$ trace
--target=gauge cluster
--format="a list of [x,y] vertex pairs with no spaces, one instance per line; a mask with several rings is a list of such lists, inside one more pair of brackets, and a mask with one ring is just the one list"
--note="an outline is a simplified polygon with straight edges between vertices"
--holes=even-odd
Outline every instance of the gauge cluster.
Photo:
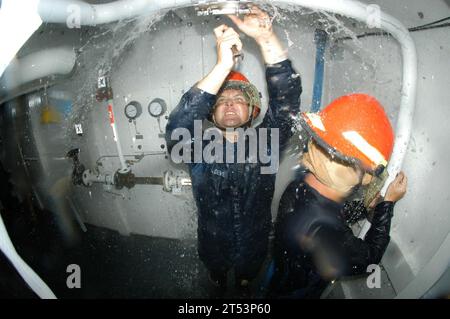
[[[154,98],[148,105],[148,111],[149,115],[155,118],[159,118],[167,112],[167,104],[163,99],[159,98]],[[132,101],[126,105],[124,109],[124,115],[128,118],[130,122],[135,120],[141,116],[143,109],[140,103],[136,101]]]

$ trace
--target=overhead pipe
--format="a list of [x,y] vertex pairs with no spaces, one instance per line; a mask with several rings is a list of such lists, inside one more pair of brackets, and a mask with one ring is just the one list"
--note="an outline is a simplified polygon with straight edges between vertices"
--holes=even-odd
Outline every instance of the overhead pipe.
[[[96,25],[153,13],[163,10],[196,5],[201,3],[203,6],[211,1],[187,0],[121,0],[105,4],[90,4],[77,0],[54,1],[50,0],[40,0],[38,7],[38,12],[44,22],[67,23],[73,14],[79,14],[79,24],[84,25]],[[379,28],[391,34],[401,45],[403,61],[403,78],[401,100],[396,129],[396,135],[393,153],[388,166],[389,176],[381,192],[383,196],[389,184],[400,170],[405,156],[411,135],[416,96],[417,68],[417,55],[415,45],[407,29],[398,20],[383,12],[379,12]],[[372,6],[351,0],[280,0],[271,2],[275,4],[285,4],[306,7],[317,10],[323,10],[339,14],[367,23],[373,20],[373,13]]]
[[[417,54],[415,44],[408,30],[395,18],[381,11],[378,16],[379,20],[379,28],[389,33],[400,43],[403,60],[403,78],[400,107],[396,127],[396,133],[394,149],[388,167],[389,176],[381,192],[384,196],[388,186],[393,180],[401,168],[407,149],[411,135],[415,105],[417,80]],[[365,23],[372,22],[374,17],[372,6],[351,0],[284,0],[282,1],[274,1],[274,3],[282,3],[307,7],[312,9],[328,11],[349,17]]]
[[[46,0],[40,0],[37,9],[42,21],[67,24],[73,18],[81,25],[97,25],[138,16],[154,14],[162,10],[193,6],[201,4],[204,8],[209,2],[217,5],[220,1],[190,0],[121,0],[105,4],[89,4],[79,0],[62,0],[58,1]],[[417,55],[415,45],[407,29],[398,20],[380,10],[378,17],[379,28],[389,33],[400,43],[403,60],[403,79],[400,105],[396,128],[396,133],[394,149],[387,169],[389,176],[381,191],[381,195],[385,194],[388,186],[400,170],[405,157],[411,135],[416,96],[417,74]],[[350,0],[279,0],[271,3],[276,4],[285,4],[306,7],[316,10],[321,10],[339,14],[367,23],[373,21],[373,6]],[[228,6],[233,2],[238,5],[248,1],[222,1]],[[360,236],[364,237],[364,231]],[[44,72],[48,74],[52,72]]]
[[[105,4],[90,4],[77,0],[63,0],[59,1],[45,0],[40,0],[37,8],[40,16],[44,22],[67,23],[72,15],[78,15],[80,25],[96,25],[153,13],[163,10],[210,3],[219,1],[181,0],[121,0]],[[417,55],[415,45],[407,29],[398,20],[380,10],[379,15],[379,28],[389,33],[400,43],[403,60],[403,78],[401,100],[396,129],[396,135],[394,149],[388,167],[389,176],[381,192],[383,196],[388,186],[400,170],[405,156],[411,135],[416,96],[417,74]],[[275,4],[285,4],[306,7],[316,10],[323,10],[343,15],[367,23],[373,19],[373,13],[372,6],[351,0],[280,0],[271,2]],[[225,5],[231,1],[223,1]]]
[[[221,1],[189,0],[121,0],[105,4],[90,4],[77,0],[54,1],[50,0],[40,0],[38,7],[38,12],[44,22],[67,23],[72,15],[79,14],[79,24],[84,25],[96,25],[153,13],[163,10],[191,6],[200,4],[204,6],[208,3],[217,3]],[[388,186],[400,170],[407,150],[411,134],[416,97],[417,67],[417,55],[415,45],[407,29],[395,18],[381,11],[379,15],[379,28],[391,34],[401,45],[403,61],[403,79],[401,100],[396,129],[396,136],[394,150],[388,166],[389,176],[381,192],[383,196]],[[356,1],[350,0],[279,0],[271,3],[276,4],[285,4],[305,7],[316,10],[322,10],[339,14],[367,23],[373,20],[373,6]],[[225,5],[231,1],[223,1]],[[247,1],[239,1],[242,3]]]
[[199,1],[185,0],[178,1],[174,0],[120,0],[104,4],[91,4],[78,0],[40,0],[38,7],[38,12],[43,21],[53,23],[64,23],[75,24],[80,23],[80,25],[93,26],[117,21],[138,16],[154,13],[164,9],[174,8],[184,6],[192,5]]
[[0,37],[2,45],[0,52],[0,77],[8,65],[22,46],[29,38],[41,25],[42,21],[37,11],[38,0],[28,0],[26,4],[16,2],[18,0],[4,0],[0,2]]
[[33,81],[53,75],[67,75],[73,70],[76,60],[76,55],[72,47],[57,47],[43,50],[30,54],[18,59],[14,59],[8,66],[0,79],[0,100],[25,84]]

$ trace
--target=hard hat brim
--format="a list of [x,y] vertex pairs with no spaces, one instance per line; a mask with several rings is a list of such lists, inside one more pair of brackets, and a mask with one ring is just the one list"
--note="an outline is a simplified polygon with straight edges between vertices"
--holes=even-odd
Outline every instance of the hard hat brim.
[[364,164],[360,159],[343,154],[330,144],[326,142],[326,137],[324,132],[314,126],[309,118],[305,112],[302,112],[299,118],[300,125],[316,143],[328,153],[332,158],[336,158],[341,161],[350,165],[357,166],[370,173],[375,173],[374,169]]

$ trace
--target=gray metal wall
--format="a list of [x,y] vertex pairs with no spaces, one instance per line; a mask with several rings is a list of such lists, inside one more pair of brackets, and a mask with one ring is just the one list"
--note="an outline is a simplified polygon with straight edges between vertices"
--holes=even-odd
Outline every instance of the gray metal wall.
[[[450,167],[446,159],[449,155],[448,137],[450,133],[447,123],[450,118],[448,104],[450,93],[447,87],[450,82],[450,40],[448,27],[411,33],[418,51],[418,84],[416,109],[412,136],[403,168],[409,179],[408,194],[396,205],[391,234],[391,243],[382,261],[397,293],[402,292],[414,279],[425,276],[421,272],[439,259],[445,264],[450,265],[450,252],[444,253],[445,242],[448,238],[450,229],[450,182],[448,178]],[[340,95],[355,91],[367,92],[376,96],[385,107],[391,119],[395,122],[400,99],[401,63],[400,48],[394,40],[384,37],[361,38],[359,44],[347,40],[337,51],[341,53],[330,57],[327,64],[327,79],[325,100],[329,101]],[[369,1],[380,5],[381,9],[396,17],[407,27],[412,27],[450,16],[450,6],[442,1],[425,2],[421,1]],[[421,285],[427,285],[434,280],[438,280],[442,269],[435,266],[436,277],[423,281]],[[412,291],[418,289],[411,286],[408,290],[411,294],[399,296],[409,297],[416,296]],[[433,277],[430,271],[427,276]],[[450,292],[450,281],[447,285]]]

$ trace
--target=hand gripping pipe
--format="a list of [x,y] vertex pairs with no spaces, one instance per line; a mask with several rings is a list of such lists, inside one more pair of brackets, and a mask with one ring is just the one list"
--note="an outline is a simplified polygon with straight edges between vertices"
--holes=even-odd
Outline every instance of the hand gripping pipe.
[[[395,18],[383,12],[377,12],[377,18],[379,18],[379,28],[389,33],[400,43],[401,47],[403,62],[403,78],[400,107],[396,127],[396,134],[394,148],[388,167],[389,176],[381,192],[384,195],[388,186],[392,181],[400,170],[405,156],[411,135],[416,96],[417,74],[417,57],[416,48],[408,30]],[[374,7],[357,1],[349,0],[287,0],[285,1],[274,1],[274,3],[283,3],[293,5],[297,5],[317,10],[323,10],[347,16],[365,23],[373,22],[374,18]]]

